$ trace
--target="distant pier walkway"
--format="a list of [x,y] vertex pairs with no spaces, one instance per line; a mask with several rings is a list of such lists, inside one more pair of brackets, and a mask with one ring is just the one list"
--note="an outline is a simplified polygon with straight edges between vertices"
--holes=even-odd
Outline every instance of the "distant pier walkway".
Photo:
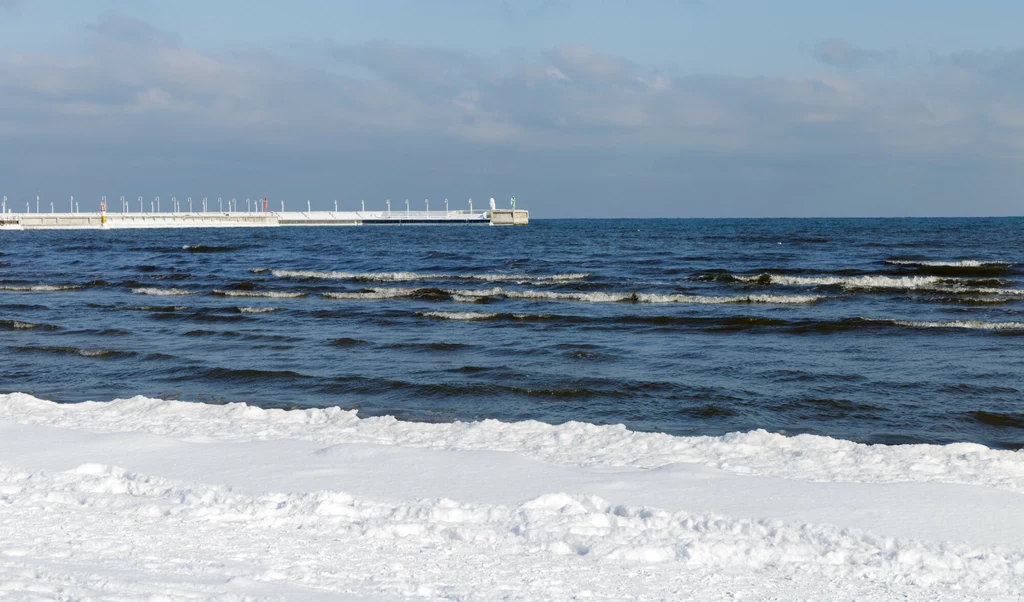
[[527,225],[529,221],[528,210],[494,209],[481,211],[368,211],[248,212],[146,212],[20,213],[0,213],[0,230],[9,229],[29,230],[42,229],[107,229],[162,228],[245,227],[315,226],[402,225],[479,225],[512,226]]

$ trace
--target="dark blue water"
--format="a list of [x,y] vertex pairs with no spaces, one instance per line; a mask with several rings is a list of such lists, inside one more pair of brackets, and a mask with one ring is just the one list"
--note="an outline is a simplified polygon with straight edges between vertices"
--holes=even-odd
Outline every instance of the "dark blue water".
[[[412,420],[581,420],[677,434],[714,434],[757,428],[888,443],[970,441],[1014,449],[1024,444],[1024,219],[536,221],[526,228],[402,227],[17,232],[0,230],[0,388],[67,402],[138,395],[209,402],[242,401],[267,407],[337,406]],[[180,289],[194,294],[174,296],[142,294],[139,289]]]

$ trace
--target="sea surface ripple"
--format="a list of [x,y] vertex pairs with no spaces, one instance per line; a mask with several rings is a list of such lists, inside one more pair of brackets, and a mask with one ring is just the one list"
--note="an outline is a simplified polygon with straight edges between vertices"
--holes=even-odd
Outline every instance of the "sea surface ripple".
[[792,434],[813,433],[871,443],[972,442],[1013,450],[1024,446],[1024,218],[905,219],[626,220],[536,220],[526,228],[406,227],[0,232],[0,392],[24,392],[64,403],[140,395],[215,403],[241,401],[265,407],[341,407],[408,420],[439,422],[486,419],[623,423],[632,429],[683,434],[716,434],[760,428]]

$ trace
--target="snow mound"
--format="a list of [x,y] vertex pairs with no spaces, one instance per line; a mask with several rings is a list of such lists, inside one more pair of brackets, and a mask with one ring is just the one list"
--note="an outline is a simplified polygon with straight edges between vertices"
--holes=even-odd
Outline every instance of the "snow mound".
[[[403,596],[427,586],[427,597],[464,600],[485,599],[564,599],[567,594],[551,587],[580,587],[579,579],[558,579],[567,567],[558,558],[581,558],[599,571],[591,577],[610,590],[600,597],[617,600],[616,583],[638,593],[637,567],[670,564],[673,572],[770,571],[795,579],[808,574],[825,582],[840,580],[928,588],[950,587],[979,593],[1013,595],[1024,593],[1024,553],[877,536],[853,529],[769,520],[738,519],[611,504],[597,497],[553,493],[513,506],[459,503],[445,498],[397,502],[362,500],[342,492],[329,491],[248,495],[217,485],[179,482],[128,472],[110,465],[86,464],[65,472],[27,471],[0,465],[0,506],[25,516],[43,511],[57,514],[50,525],[36,525],[39,537],[23,539],[15,557],[96,557],[101,561],[115,553],[121,564],[153,567],[155,549],[168,559],[182,558],[175,572],[218,572],[227,568],[248,582],[313,580],[321,591],[346,591],[356,575],[372,575],[388,560],[391,577],[376,592]],[[423,564],[424,555],[443,556],[460,567],[441,578],[425,570],[403,570],[403,565]],[[501,562],[503,586],[531,575],[517,585],[518,594],[501,598],[502,588],[481,588],[495,572],[494,562]],[[223,558],[229,565],[205,563],[189,550],[202,548],[204,558]],[[109,531],[112,524],[132,524],[141,532]],[[650,583],[657,591],[672,585],[671,578]],[[275,553],[265,556],[263,546],[254,542],[271,542]]]
[[[942,445],[869,445],[815,435],[786,436],[759,430],[716,437],[679,437],[656,433],[633,432],[620,425],[601,426],[577,422],[554,425],[533,421],[509,423],[492,420],[431,424],[398,421],[391,416],[359,418],[356,412],[333,408],[297,410],[264,409],[239,403],[214,405],[136,397],[105,402],[58,404],[19,393],[0,395],[0,420],[101,432],[138,432],[165,435],[192,441],[244,441],[286,439],[313,441],[329,444],[369,443],[441,450],[485,450],[510,452],[560,466],[655,468],[680,463],[699,464],[738,474],[768,476],[808,481],[881,483],[904,482],[938,482],[976,485],[1024,493],[1024,451],[994,450],[971,442]],[[445,317],[445,319],[481,319],[474,316]]]

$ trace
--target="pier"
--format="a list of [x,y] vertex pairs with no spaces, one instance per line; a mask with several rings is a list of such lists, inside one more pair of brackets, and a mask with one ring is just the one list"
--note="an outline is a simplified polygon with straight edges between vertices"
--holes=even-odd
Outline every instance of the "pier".
[[316,226],[411,225],[473,225],[520,226],[529,224],[529,211],[512,209],[493,209],[473,211],[318,211],[296,212],[253,211],[203,212],[138,212],[8,213],[0,214],[0,230],[85,229],[195,228]]

